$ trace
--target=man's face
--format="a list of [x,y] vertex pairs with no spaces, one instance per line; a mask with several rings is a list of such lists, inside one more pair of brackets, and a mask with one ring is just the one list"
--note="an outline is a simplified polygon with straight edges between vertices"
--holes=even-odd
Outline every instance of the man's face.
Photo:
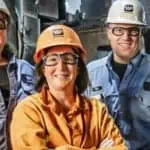
[[0,54],[1,54],[5,45],[7,41],[7,36],[8,22],[7,16],[2,12],[0,12]]
[[138,53],[139,49],[139,42],[141,35],[141,30],[142,30],[139,26],[135,25],[123,24],[109,24],[107,28],[107,32],[108,38],[110,42],[112,48],[113,54],[113,58],[116,62],[126,64]]

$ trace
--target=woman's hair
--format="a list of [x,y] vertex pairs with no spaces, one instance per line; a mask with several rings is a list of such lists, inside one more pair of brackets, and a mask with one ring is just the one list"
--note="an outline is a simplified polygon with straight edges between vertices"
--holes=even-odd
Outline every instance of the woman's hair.
[[37,80],[35,87],[36,91],[40,91],[43,85],[46,84],[47,84],[47,82],[42,70],[44,69],[42,69],[43,67],[43,61],[40,62],[40,63],[36,65],[36,68]]
[[[86,89],[89,83],[89,81],[88,72],[85,64],[81,57],[79,57],[78,64],[79,72],[75,82],[75,88],[76,88],[78,93],[80,94],[84,92]],[[46,84],[47,84],[47,82],[42,70],[43,70],[42,67],[43,69],[44,65],[42,60],[40,63],[36,65],[36,70],[38,78],[36,85],[36,90],[39,91],[40,91],[43,85]]]
[[79,94],[83,93],[86,89],[89,83],[89,78],[87,68],[84,62],[80,56],[79,59],[78,63],[79,71],[79,72],[75,82],[75,84],[77,88]]

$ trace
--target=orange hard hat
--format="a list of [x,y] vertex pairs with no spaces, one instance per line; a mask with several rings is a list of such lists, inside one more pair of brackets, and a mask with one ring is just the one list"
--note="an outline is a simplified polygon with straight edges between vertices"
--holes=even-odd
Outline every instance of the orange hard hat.
[[76,48],[79,49],[80,54],[82,59],[84,60],[85,59],[86,51],[83,46],[78,35],[77,34],[73,29],[67,26],[63,25],[52,25],[43,31],[40,35],[37,41],[37,45],[36,50],[34,56],[34,60],[36,64],[40,63],[41,60],[43,56],[44,52],[45,49],[48,48],[57,46],[61,46],[66,45],[74,47],[76,50]]

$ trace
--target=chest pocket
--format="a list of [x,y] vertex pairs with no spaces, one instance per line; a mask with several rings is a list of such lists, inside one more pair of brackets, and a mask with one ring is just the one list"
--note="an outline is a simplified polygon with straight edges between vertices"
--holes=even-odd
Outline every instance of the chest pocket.
[[[133,98],[131,101],[130,109],[131,111],[132,121],[133,127],[134,125],[135,132],[138,132],[137,135],[147,139],[149,139],[150,129],[149,131],[150,127],[150,110],[148,102],[147,104],[148,97],[147,97],[148,95],[144,95],[143,100],[145,101],[143,101],[140,99]],[[150,91],[149,94],[150,96]],[[145,94],[145,90],[144,93]],[[148,94],[147,92],[146,94]],[[146,97],[147,99],[145,99]]]
[[150,91],[150,82],[144,82],[143,89],[146,91]]
[[148,109],[149,108],[150,110],[150,82],[144,82],[143,87],[140,91],[140,95],[139,93],[141,103]]
[[132,115],[135,120],[140,120],[145,122],[149,122],[148,125],[150,122],[150,82],[144,82],[142,89],[140,91],[138,96],[137,97],[133,97],[131,101],[131,109]]

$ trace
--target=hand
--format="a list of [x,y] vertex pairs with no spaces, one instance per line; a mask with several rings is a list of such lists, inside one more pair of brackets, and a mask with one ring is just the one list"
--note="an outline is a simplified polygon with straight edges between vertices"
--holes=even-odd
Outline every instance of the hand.
[[114,143],[112,139],[106,139],[100,144],[100,148],[105,148],[112,147]]

